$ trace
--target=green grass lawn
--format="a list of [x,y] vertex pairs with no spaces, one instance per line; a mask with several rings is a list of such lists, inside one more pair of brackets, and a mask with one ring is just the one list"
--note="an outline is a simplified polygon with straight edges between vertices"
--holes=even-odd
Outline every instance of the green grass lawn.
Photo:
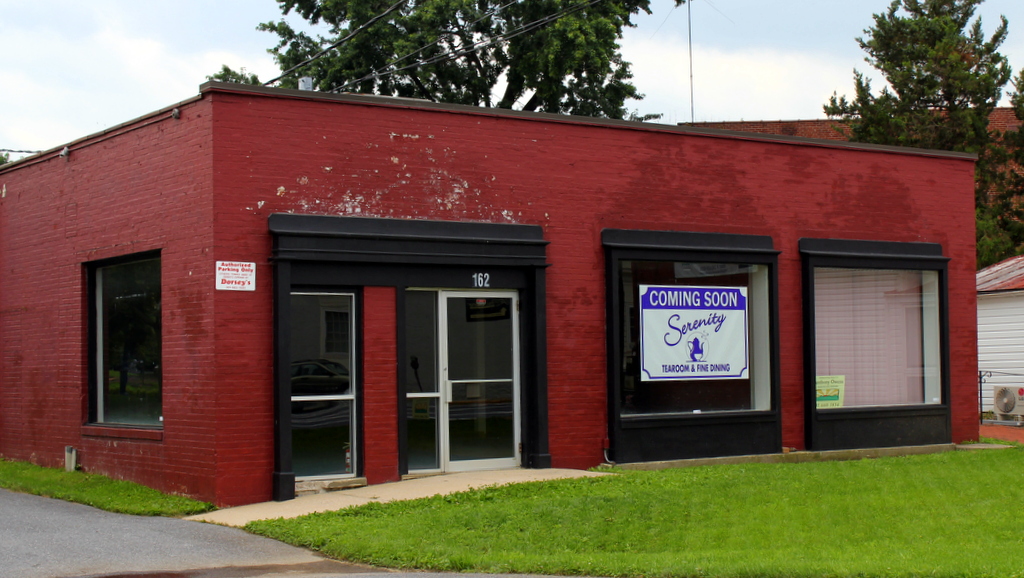
[[0,460],[0,488],[85,504],[108,511],[127,514],[161,516],[183,516],[206,512],[215,508],[210,504],[179,496],[164,494],[148,487],[125,481],[113,480],[105,476],[40,467],[23,462]]
[[606,576],[814,576],[1024,576],[1024,448],[841,462],[713,466],[650,472],[625,472],[612,476],[509,486],[408,502],[366,506],[294,519],[253,522],[247,530],[318,550],[336,558],[394,567],[485,572],[512,572]]

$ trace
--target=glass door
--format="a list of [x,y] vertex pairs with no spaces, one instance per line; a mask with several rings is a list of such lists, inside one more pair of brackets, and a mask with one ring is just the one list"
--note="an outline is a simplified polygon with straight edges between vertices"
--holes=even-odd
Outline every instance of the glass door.
[[408,466],[410,472],[455,471],[517,467],[520,461],[519,412],[519,359],[517,297],[516,292],[412,291],[407,292],[406,348],[409,355],[406,388],[407,405],[406,410]]
[[518,382],[517,298],[516,293],[442,292],[442,379],[445,398],[447,441],[442,453],[448,471],[513,467],[519,465]]

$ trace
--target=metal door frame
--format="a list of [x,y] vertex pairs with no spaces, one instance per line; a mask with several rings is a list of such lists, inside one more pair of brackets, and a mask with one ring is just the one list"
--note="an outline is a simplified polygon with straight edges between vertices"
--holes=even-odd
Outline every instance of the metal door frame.
[[[521,445],[520,368],[520,349],[518,305],[519,299],[518,291],[512,290],[438,290],[437,320],[439,388],[438,417],[439,425],[438,440],[441,471],[448,472],[512,468],[521,466]],[[513,427],[513,457],[475,460],[450,460],[450,451],[449,406],[452,395],[451,388],[453,383],[448,377],[449,352],[448,337],[448,316],[447,299],[452,298],[506,298],[511,299],[512,343]],[[477,383],[485,380],[469,380]]]

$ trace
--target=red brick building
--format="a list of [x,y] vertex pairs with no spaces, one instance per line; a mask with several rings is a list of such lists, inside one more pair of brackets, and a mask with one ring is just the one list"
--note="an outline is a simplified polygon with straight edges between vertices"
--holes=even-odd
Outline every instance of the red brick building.
[[410,474],[502,467],[590,467],[607,460],[625,462],[822,449],[958,442],[977,438],[973,156],[960,154],[433,104],[419,101],[206,83],[195,98],[0,169],[0,456],[57,466],[72,446],[82,468],[227,505],[290,498],[297,483],[382,483]]

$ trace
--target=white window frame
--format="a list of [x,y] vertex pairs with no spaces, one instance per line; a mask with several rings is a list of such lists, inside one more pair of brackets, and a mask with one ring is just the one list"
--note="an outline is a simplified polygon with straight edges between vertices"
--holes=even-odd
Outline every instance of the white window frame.
[[[357,446],[359,421],[356,399],[357,384],[356,341],[355,311],[357,300],[354,292],[308,292],[292,291],[289,296],[346,297],[350,298],[349,325],[349,338],[348,365],[350,386],[347,394],[315,395],[292,395],[290,400],[294,402],[325,401],[347,401],[350,405],[350,415],[349,454],[348,459],[351,465],[351,472],[342,474],[331,474],[308,476],[296,476],[296,481],[313,481],[356,477],[358,458]],[[325,338],[326,334],[325,319],[325,310],[341,311],[336,309],[321,306],[319,335],[321,353],[325,353]]]

